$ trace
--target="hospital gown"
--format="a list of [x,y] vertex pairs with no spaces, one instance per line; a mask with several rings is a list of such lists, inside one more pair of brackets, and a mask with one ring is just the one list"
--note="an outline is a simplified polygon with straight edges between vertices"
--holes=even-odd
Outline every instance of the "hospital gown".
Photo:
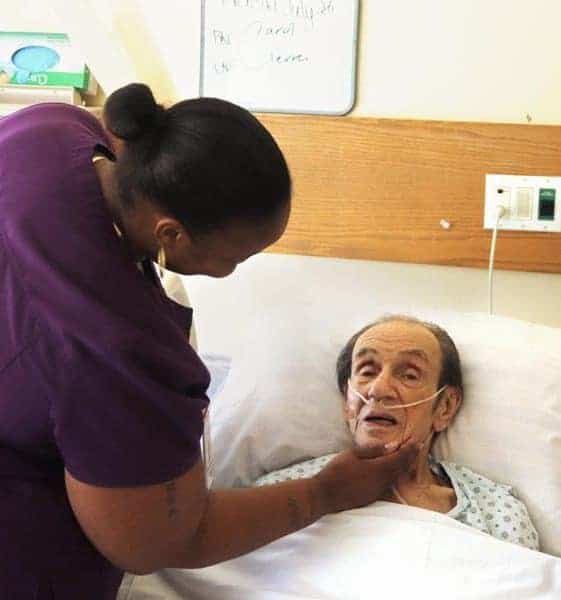
[[[538,535],[531,521],[527,510],[522,501],[517,498],[512,487],[494,482],[462,466],[449,462],[438,462],[431,458],[431,469],[441,477],[448,479],[456,494],[457,504],[447,515],[465,524],[505,541],[521,545],[539,551],[539,542]],[[264,475],[255,482],[255,486],[269,485],[284,481],[311,477],[318,473],[336,454],[331,454],[310,460]]]

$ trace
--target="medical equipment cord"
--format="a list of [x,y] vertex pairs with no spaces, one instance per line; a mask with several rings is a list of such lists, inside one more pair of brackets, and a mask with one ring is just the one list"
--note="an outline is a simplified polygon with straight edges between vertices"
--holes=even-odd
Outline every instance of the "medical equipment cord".
[[489,259],[488,293],[489,301],[488,307],[489,309],[489,315],[493,315],[493,279],[494,263],[496,244],[498,232],[498,228],[500,220],[504,215],[506,211],[505,207],[499,204],[497,207],[495,224],[493,230],[490,252]]

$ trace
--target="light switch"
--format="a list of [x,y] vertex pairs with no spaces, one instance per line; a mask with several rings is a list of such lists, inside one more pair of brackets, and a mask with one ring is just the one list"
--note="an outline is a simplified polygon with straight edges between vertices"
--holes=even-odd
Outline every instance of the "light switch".
[[555,217],[555,209],[556,189],[548,189],[540,188],[539,193],[539,202],[538,219],[542,221],[553,221]]
[[518,219],[529,220],[532,215],[533,188],[524,187],[516,189],[516,197],[514,206],[512,212],[512,218]]

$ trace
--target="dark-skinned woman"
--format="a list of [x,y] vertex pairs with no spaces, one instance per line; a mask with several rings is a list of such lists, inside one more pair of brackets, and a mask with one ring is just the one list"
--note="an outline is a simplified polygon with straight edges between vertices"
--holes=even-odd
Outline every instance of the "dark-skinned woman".
[[61,103],[30,106],[0,121],[0,598],[12,600],[114,600],[124,570],[143,574],[165,567],[197,568],[239,556],[309,524],[328,513],[366,504],[380,498],[398,472],[415,457],[415,446],[378,448],[366,459],[351,451],[341,454],[316,477],[258,489],[208,490],[200,448],[210,375],[188,341],[192,312],[166,298],[153,262],[179,274],[229,275],[237,265],[276,241],[284,232],[290,213],[291,182],[286,162],[273,138],[254,116],[238,106],[216,99],[185,100],[165,109],[156,102],[148,86],[132,84],[114,92],[105,103],[103,124],[83,109]]

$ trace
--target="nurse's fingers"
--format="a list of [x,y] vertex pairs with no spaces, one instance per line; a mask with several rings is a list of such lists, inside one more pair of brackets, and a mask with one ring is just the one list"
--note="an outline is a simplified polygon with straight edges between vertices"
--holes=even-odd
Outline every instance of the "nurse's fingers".
[[402,472],[407,472],[418,454],[418,444],[410,441],[393,452],[388,452],[382,444],[377,444],[365,449],[349,450],[341,453],[332,459],[314,478],[318,485],[318,492],[319,504],[322,508],[323,514],[345,510],[369,504],[381,498]]
[[400,448],[407,445],[412,440],[411,435],[400,441],[396,441],[385,444],[377,441],[367,446],[358,446],[354,441],[351,449],[357,457],[368,459],[375,458],[389,454],[396,451]]

